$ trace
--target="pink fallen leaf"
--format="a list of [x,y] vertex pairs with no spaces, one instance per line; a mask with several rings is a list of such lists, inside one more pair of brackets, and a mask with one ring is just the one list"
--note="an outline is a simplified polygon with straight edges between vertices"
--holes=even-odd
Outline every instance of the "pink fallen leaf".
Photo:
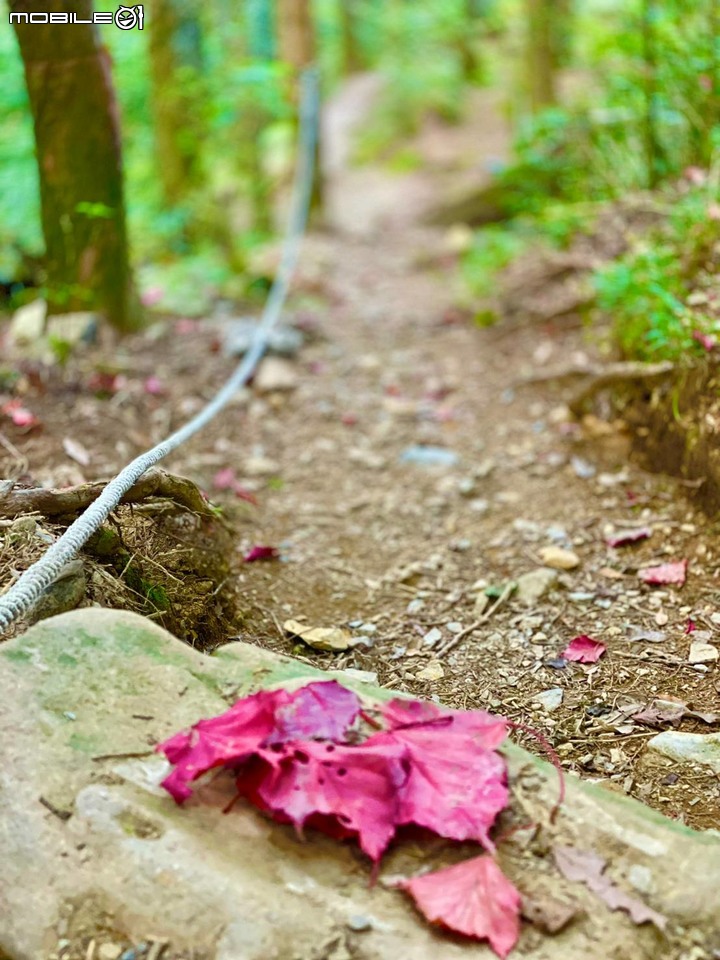
[[564,650],[561,655],[566,660],[584,663],[592,663],[597,662],[607,649],[604,644],[585,635],[581,635],[573,639]]
[[694,330],[692,333],[692,338],[703,347],[703,349],[709,352],[713,351],[717,345],[718,342],[716,337],[710,334],[706,334],[699,330]]
[[41,422],[39,418],[29,410],[23,406],[19,399],[8,401],[2,408],[2,413],[9,418],[15,426],[29,429],[39,425]]
[[254,505],[258,504],[257,498],[251,491],[239,484],[236,484],[233,489],[236,498],[241,499]]
[[608,546],[615,548],[624,546],[641,541],[648,538],[652,535],[652,530],[646,526],[642,528],[623,530],[607,537],[605,541]]
[[654,923],[659,929],[664,930],[667,924],[667,918],[649,907],[641,900],[625,892],[619,887],[604,873],[606,866],[606,860],[594,852],[565,846],[559,846],[554,849],[553,854],[557,867],[564,877],[572,882],[580,882],[584,884],[602,900],[612,910],[623,910],[628,913],[634,923],[639,925],[648,922]]
[[506,958],[519,939],[521,897],[517,889],[504,875],[494,860],[489,855],[482,855],[458,864],[402,882],[401,886],[414,900],[418,908],[430,922],[477,940],[488,940],[496,955]]
[[481,711],[460,711],[441,708],[426,702],[394,700],[383,709],[383,716],[392,728],[388,733],[375,735],[372,740],[394,742],[406,749],[410,763],[397,814],[399,824],[420,826],[446,837],[460,841],[474,840],[493,850],[489,832],[499,812],[507,805],[508,797],[504,762],[494,749],[505,739],[507,728],[504,719]]
[[363,851],[377,862],[400,826],[415,823],[451,839],[471,839],[492,847],[488,834],[498,812],[508,803],[505,761],[494,749],[505,737],[505,721],[480,711],[454,711],[414,701],[392,701],[379,712],[386,728],[358,742],[358,733],[349,734],[359,709],[357,697],[334,683],[318,682],[293,693],[282,691],[260,693],[241,701],[220,717],[199,722],[190,732],[182,732],[158,747],[176,767],[163,784],[179,803],[190,795],[189,783],[214,767],[227,766],[235,773],[238,793],[281,822],[293,823],[298,830],[311,825],[337,837],[354,837]]
[[234,488],[237,482],[234,469],[230,467],[226,467],[216,472],[213,478],[213,487],[217,490],[222,491]]
[[167,392],[165,387],[162,382],[158,377],[153,375],[147,378],[144,382],[144,392],[150,395],[157,396],[164,396]]
[[178,803],[192,795],[189,784],[210,769],[226,764],[236,769],[244,762],[259,754],[269,744],[269,756],[273,757],[278,745],[297,736],[303,722],[301,705],[314,719],[313,736],[329,740],[342,739],[360,711],[360,702],[356,695],[334,681],[321,681],[307,685],[295,692],[285,690],[261,691],[238,701],[233,707],[217,717],[201,720],[188,731],[179,732],[157,747],[175,767],[162,784]]
[[688,559],[679,561],[666,563],[652,567],[641,569],[638,574],[641,580],[650,585],[684,585],[686,578]]
[[244,500],[254,505],[258,503],[257,499],[252,492],[242,485],[237,479],[233,468],[229,467],[218,470],[213,479],[213,486],[215,490],[223,491],[228,490],[232,491],[238,499]]
[[280,554],[279,550],[275,547],[264,545],[255,545],[243,557],[244,562],[249,563],[253,562],[273,560],[279,558]]
[[687,635],[693,633],[696,629],[696,623],[690,618],[688,618],[685,625],[684,633]]
[[394,835],[396,827],[397,787],[405,778],[404,758],[393,743],[372,743],[366,740],[362,745],[351,746],[313,741],[291,743],[272,759],[279,760],[257,789],[251,782],[249,793],[245,793],[242,779],[238,778],[238,791],[281,820],[294,824],[299,831],[308,826],[314,826],[338,838],[354,837],[365,854],[374,861],[379,860]]

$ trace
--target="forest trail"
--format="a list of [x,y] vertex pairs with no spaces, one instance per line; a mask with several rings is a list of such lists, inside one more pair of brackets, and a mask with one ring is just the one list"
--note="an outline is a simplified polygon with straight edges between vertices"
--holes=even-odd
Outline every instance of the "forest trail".
[[[658,696],[678,697],[700,711],[712,709],[717,691],[705,667],[688,664],[687,619],[707,629],[715,585],[702,565],[713,557],[702,516],[695,513],[674,481],[648,474],[629,460],[630,441],[620,424],[576,423],[563,404],[567,397],[550,384],[524,385],[524,381],[592,358],[582,330],[559,325],[477,328],[456,309],[456,269],[446,234],[419,225],[428,206],[445,189],[451,170],[486,168],[509,147],[498,102],[479,96],[463,128],[425,128],[414,144],[426,160],[421,171],[400,175],[377,169],[337,168],[331,187],[346,216],[359,217],[352,229],[312,235],[305,245],[295,314],[317,323],[316,338],[302,353],[296,390],[255,396],[241,425],[225,419],[213,429],[228,463],[240,449],[275,462],[278,480],[250,524],[247,542],[279,545],[288,563],[245,566],[240,588],[253,606],[244,636],[287,653],[289,644],[282,622],[306,618],[308,626],[343,626],[365,641],[344,655],[310,654],[311,661],[375,672],[380,684],[461,707],[485,707],[541,730],[556,744],[565,766],[700,827],[713,824],[719,788],[713,774],[665,780],[667,760],[644,749],[655,731],[631,719]],[[575,553],[578,563],[531,603],[514,594],[474,630],[464,633],[486,613],[483,587],[495,595],[522,577],[530,593],[551,550]],[[690,578],[683,590],[648,588],[639,581],[636,570],[667,559],[691,558]],[[573,637],[588,634],[607,645],[609,654],[593,666],[564,665],[557,657]],[[608,531],[651,526],[653,537],[622,552],[605,545]],[[436,466],[407,462],[428,447],[449,462]],[[441,653],[459,634],[463,637],[454,649]],[[699,720],[690,729],[707,730]]]
[[[621,428],[591,419],[581,426],[568,414],[563,393],[548,383],[524,384],[526,379],[588,358],[582,331],[557,325],[479,328],[456,307],[456,261],[445,234],[417,222],[449,177],[437,130],[419,137],[439,158],[420,173],[336,170],[332,187],[349,211],[363,209],[363,229],[317,232],[308,237],[288,318],[308,330],[307,342],[292,365],[290,382],[270,384],[273,359],[250,391],[163,466],[198,482],[217,502],[236,507],[238,502],[212,485],[216,472],[230,468],[260,502],[243,515],[237,559],[256,543],[279,547],[283,561],[240,565],[239,582],[245,617],[241,638],[327,666],[368,671],[384,686],[464,708],[482,707],[525,723],[551,738],[565,767],[636,797],[695,827],[712,825],[719,792],[714,774],[668,772],[666,759],[644,748],[655,731],[632,718],[657,697],[676,696],[699,712],[711,710],[717,696],[711,670],[688,662],[687,620],[707,630],[717,585],[706,568],[714,554],[704,518],[694,512],[676,482],[648,474],[629,459],[629,440]],[[110,401],[78,392],[77,381],[103,354],[90,354],[52,381],[34,407],[46,430],[17,442],[34,478],[58,484],[110,475],[197,410],[229,373],[233,363],[218,347],[223,321],[207,324],[182,322],[124,341],[113,360],[129,381]],[[309,626],[346,627],[361,642],[341,654],[315,653],[287,638],[282,623],[305,618]],[[642,566],[685,557],[692,562],[683,590],[648,588],[636,576]],[[558,660],[570,639],[588,634],[609,648],[599,663],[588,666]],[[652,527],[652,537],[621,552],[605,545],[607,530],[641,526]],[[79,422],[91,462],[80,470],[63,448],[63,438],[77,436]],[[474,124],[446,134],[477,145],[484,114],[479,110]],[[576,554],[573,569],[548,574],[558,548]],[[141,385],[150,375],[159,379],[166,393],[152,396]],[[501,152],[501,138],[494,134],[482,162]],[[484,606],[485,589],[501,601],[494,612]],[[708,731],[700,719],[692,719],[683,729]],[[520,580],[523,588],[511,596],[505,587]],[[431,456],[444,462],[434,465],[413,461]],[[538,595],[527,603],[523,598],[534,585]],[[362,176],[376,185],[364,193]]]

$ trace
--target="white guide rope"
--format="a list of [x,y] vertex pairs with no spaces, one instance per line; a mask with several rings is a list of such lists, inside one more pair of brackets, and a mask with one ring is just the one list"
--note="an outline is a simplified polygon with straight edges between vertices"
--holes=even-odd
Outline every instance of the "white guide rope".
[[6,631],[13,621],[32,608],[63,568],[101,526],[126,493],[145,472],[199,431],[224,408],[240,388],[246,384],[267,349],[269,337],[281,314],[296,265],[301,241],[305,229],[311,197],[319,110],[319,83],[316,71],[310,68],[302,76],[301,114],[298,155],[289,222],[283,243],[281,261],[251,347],[224,385],[209,403],[194,417],[164,440],[132,461],[110,481],[96,500],[68,528],[37,562],[25,571],[4,595],[0,596],[0,634]]

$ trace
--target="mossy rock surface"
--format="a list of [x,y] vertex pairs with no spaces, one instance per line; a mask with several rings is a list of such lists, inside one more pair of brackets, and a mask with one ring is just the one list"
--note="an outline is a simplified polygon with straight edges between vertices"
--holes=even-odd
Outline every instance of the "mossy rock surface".
[[[353,847],[311,832],[303,843],[289,827],[276,825],[242,803],[223,814],[233,790],[220,778],[181,809],[157,786],[167,767],[153,747],[173,732],[222,711],[237,698],[262,687],[301,683],[327,676],[303,663],[236,642],[207,657],[145,619],[127,612],[85,609],[46,620],[0,647],[0,846],[2,850],[0,952],[13,960],[46,960],[64,938],[78,951],[85,950],[91,933],[100,943],[106,933],[128,947],[152,936],[168,938],[171,960],[190,950],[209,960],[255,960],[344,956],[381,960],[491,957],[487,947],[445,936],[424,925],[401,894],[380,884],[368,887],[368,865]],[[575,919],[554,937],[527,923],[514,956],[541,960],[683,958],[711,956],[720,946],[720,838],[692,832],[625,797],[569,779],[567,801],[555,825],[546,822],[558,792],[556,771],[516,747],[508,747],[513,815],[541,826],[531,840],[526,831],[509,835],[500,845],[501,864],[530,902],[575,904]],[[668,918],[664,934],[651,924],[635,925],[623,911],[612,912],[584,886],[561,878],[551,854],[558,844],[596,851],[608,861],[608,872],[619,886]],[[440,865],[456,854],[450,844],[401,843],[387,855],[380,877]],[[352,682],[340,672],[332,675],[372,700],[393,694]]]

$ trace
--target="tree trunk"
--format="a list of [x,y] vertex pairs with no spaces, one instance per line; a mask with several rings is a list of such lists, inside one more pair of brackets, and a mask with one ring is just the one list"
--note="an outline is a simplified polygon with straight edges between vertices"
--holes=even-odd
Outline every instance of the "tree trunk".
[[477,26],[479,19],[475,0],[464,0],[464,16],[461,25],[461,32],[458,38],[458,51],[464,80],[471,83],[477,82],[481,74],[482,66],[476,46],[476,40]]
[[203,125],[200,115],[202,97],[198,88],[202,69],[201,33],[195,8],[186,0],[151,0],[149,17],[151,76],[159,175],[162,183],[165,202],[169,207],[178,204],[201,180],[201,144],[203,140]]
[[657,58],[654,22],[656,13],[654,0],[643,0],[642,15],[642,28],[645,98],[645,113],[644,134],[647,184],[649,189],[655,189],[661,176],[662,150],[659,138],[657,110]]
[[[293,100],[296,105],[299,100],[298,78],[302,70],[313,63],[315,58],[315,39],[311,11],[310,0],[278,0],[277,11],[277,26],[279,42],[280,57],[293,68]],[[321,146],[319,136],[316,145],[315,166],[312,191],[311,210],[317,217],[322,207],[322,188],[320,154]]]
[[[118,110],[113,90],[109,56],[91,22],[70,24],[13,22],[22,55],[33,121],[40,180],[42,230],[44,237],[49,310],[52,314],[86,309],[100,311],[115,328],[125,332],[140,328],[143,318],[133,287],[128,255]],[[75,13],[80,20],[91,20],[92,0],[44,0],[43,13]],[[31,0],[13,0],[9,7],[13,14],[37,13],[37,4]]]
[[359,43],[357,25],[358,21],[357,0],[338,0],[338,13],[340,28],[342,55],[342,68],[344,76],[362,71],[367,66]]
[[527,20],[527,61],[530,99],[531,109],[536,112],[557,102],[556,76],[557,70],[557,56],[554,17],[557,13],[554,0],[526,0]]

